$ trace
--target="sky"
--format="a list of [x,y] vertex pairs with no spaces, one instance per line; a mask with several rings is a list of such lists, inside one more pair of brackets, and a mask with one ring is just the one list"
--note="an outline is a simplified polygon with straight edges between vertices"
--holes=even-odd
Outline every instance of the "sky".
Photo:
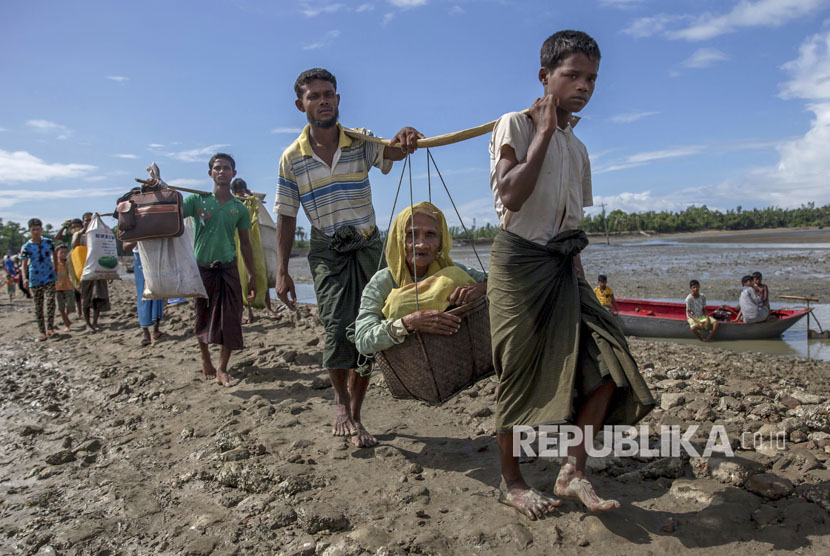
[[[279,157],[307,122],[294,105],[293,81],[305,68],[325,67],[337,76],[341,122],[389,138],[407,124],[430,136],[472,127],[529,106],[543,91],[537,79],[541,42],[561,29],[581,29],[597,39],[602,55],[596,89],[575,130],[591,155],[595,204],[628,211],[681,210],[696,204],[719,210],[830,204],[830,0],[409,0],[308,1],[202,0],[124,2],[0,0],[4,26],[0,41],[0,218],[24,223],[33,216],[55,225],[88,211],[107,212],[153,161],[169,184],[210,190],[207,161],[216,150],[232,153],[251,190],[267,193],[266,206],[273,207]],[[497,222],[489,182],[488,135],[431,151],[467,226]],[[370,175],[378,224],[385,229],[403,166],[398,162],[387,177],[374,169]],[[416,202],[428,198],[426,155],[423,149],[412,156],[413,196]],[[450,224],[459,224],[434,172],[430,175],[435,203],[447,212]],[[410,181],[406,174],[402,194],[408,203]],[[309,227],[301,214],[298,225]]]

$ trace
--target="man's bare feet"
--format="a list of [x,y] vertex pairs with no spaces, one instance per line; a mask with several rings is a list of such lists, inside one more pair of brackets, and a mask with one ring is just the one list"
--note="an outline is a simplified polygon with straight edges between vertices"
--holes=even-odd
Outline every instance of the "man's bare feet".
[[378,443],[374,436],[365,429],[361,423],[355,423],[355,434],[350,438],[353,445],[359,448],[370,447],[377,445]]
[[152,338],[155,342],[156,341],[164,337],[165,335],[165,333],[160,331],[155,331],[154,333],[153,331]]
[[47,338],[46,334],[40,334],[38,338],[36,339],[39,341],[45,341]]
[[335,416],[332,425],[332,434],[335,436],[351,436],[356,434],[357,427],[351,417],[348,409],[345,404],[336,404],[335,409]]
[[239,384],[239,380],[233,377],[226,371],[219,369],[216,372],[216,382],[226,387],[231,387]]
[[217,371],[210,361],[203,361],[202,366],[202,371],[205,379],[209,379],[217,377]]
[[49,329],[46,333],[47,337],[53,337],[55,334],[55,330],[53,329]]
[[556,508],[562,504],[561,500],[549,497],[534,489],[525,484],[511,488],[508,487],[503,477],[499,487],[499,502],[512,507],[532,520],[536,520],[552,514],[556,512]]
[[71,332],[71,330],[70,326],[64,326],[63,329],[64,332]]
[[578,476],[574,464],[569,462],[564,464],[561,469],[555,483],[554,494],[560,498],[582,502],[590,512],[599,513],[620,509],[620,505],[618,501],[614,500],[606,500],[599,497],[594,490],[590,482],[583,477]]

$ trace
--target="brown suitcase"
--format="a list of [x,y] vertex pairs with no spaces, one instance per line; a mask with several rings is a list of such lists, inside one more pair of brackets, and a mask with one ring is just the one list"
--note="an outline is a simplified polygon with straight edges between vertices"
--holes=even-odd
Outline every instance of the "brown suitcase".
[[183,213],[183,198],[180,192],[171,189],[158,189],[134,193],[119,201],[116,210],[118,221],[118,240],[123,241],[137,241],[156,238],[181,236],[184,232]]

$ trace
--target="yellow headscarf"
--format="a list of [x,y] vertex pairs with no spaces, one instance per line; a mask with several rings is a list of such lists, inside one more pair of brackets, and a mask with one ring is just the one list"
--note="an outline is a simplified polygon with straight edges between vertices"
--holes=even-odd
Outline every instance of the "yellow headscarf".
[[[454,264],[449,254],[453,242],[443,213],[429,202],[423,202],[411,207],[407,207],[398,214],[389,232],[386,247],[386,258],[389,269],[397,286],[389,295],[383,309],[384,315],[388,318],[399,318],[416,311],[416,289],[417,291],[417,310],[444,310],[450,305],[446,298],[459,286],[475,284],[474,279]],[[412,227],[413,213],[429,215],[436,223],[441,235],[441,247],[434,260],[429,266],[425,277],[418,276],[418,284],[416,285],[406,263],[405,240]]]

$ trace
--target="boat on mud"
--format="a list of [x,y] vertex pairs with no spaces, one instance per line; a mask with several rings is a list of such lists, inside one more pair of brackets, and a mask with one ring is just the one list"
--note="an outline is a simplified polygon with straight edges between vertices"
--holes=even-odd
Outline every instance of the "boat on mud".
[[[687,322],[685,303],[657,301],[625,298],[616,298],[619,311],[616,316],[625,334],[629,336],[667,338],[679,338],[696,339]],[[717,331],[710,341],[750,340],[776,338],[808,314],[812,309],[798,308],[800,309],[775,309],[771,311],[772,318],[763,322],[750,324],[734,320],[721,320]],[[722,306],[707,305],[706,310],[709,315]],[[738,307],[724,306],[732,311],[730,319],[734,319],[738,311]]]

